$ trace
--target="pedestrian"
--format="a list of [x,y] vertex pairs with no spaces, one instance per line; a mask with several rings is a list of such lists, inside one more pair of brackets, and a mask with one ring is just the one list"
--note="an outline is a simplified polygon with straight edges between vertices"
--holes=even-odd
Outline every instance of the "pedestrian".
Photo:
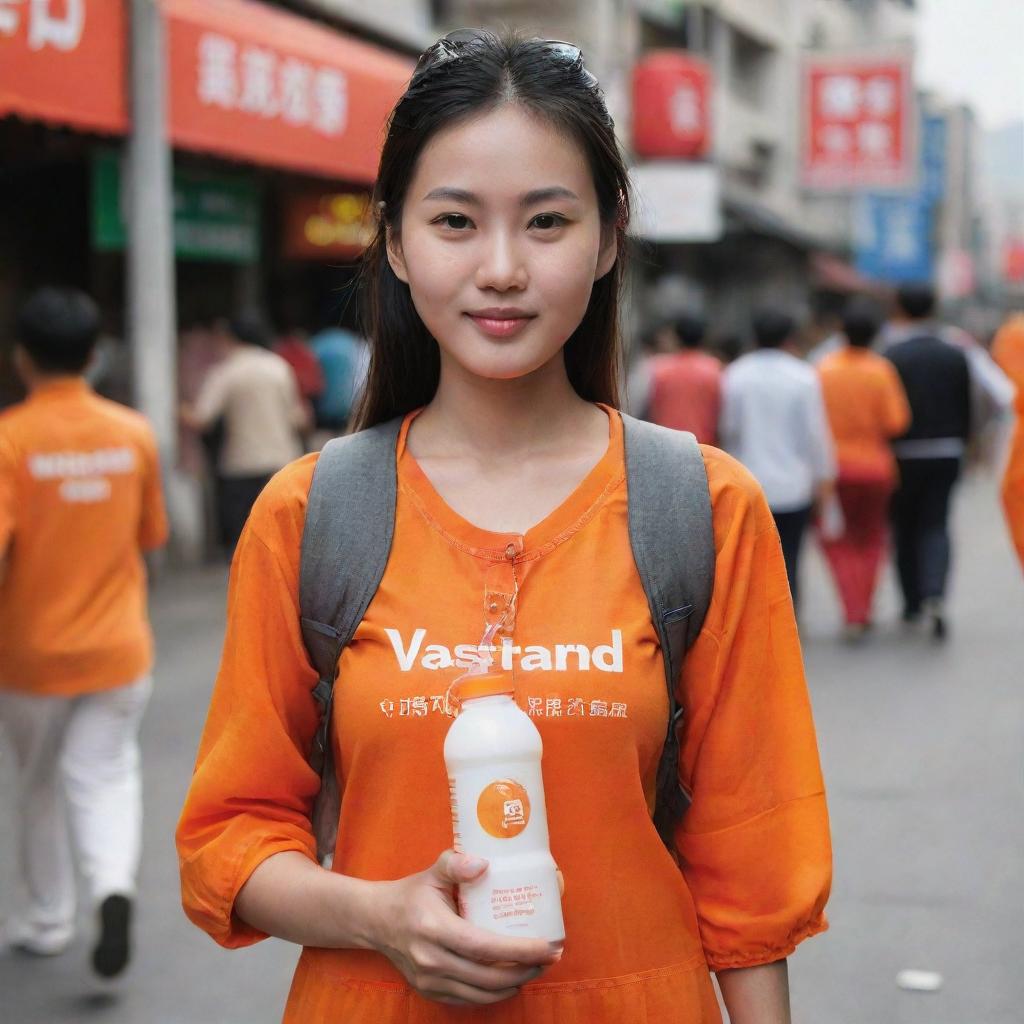
[[1014,386],[1016,397],[1016,420],[1002,482],[1002,500],[1011,536],[1022,566],[1024,568],[1024,313],[1016,312],[1007,318],[995,335],[992,345],[992,356]]
[[631,356],[625,383],[624,404],[623,411],[642,419],[649,420],[652,386],[653,367],[660,357],[679,351],[679,340],[670,326],[662,320],[652,320],[639,332],[638,343]]
[[307,425],[307,431],[311,431],[315,421],[314,404],[324,393],[325,383],[322,366],[310,344],[307,332],[302,329],[293,327],[281,333],[274,345],[274,352],[281,357],[290,365],[295,376],[304,408],[304,414]]
[[935,293],[929,284],[906,284],[896,292],[897,321],[902,339],[887,347],[885,354],[897,369],[911,408],[911,427],[892,443],[898,463],[899,485],[893,499],[892,514],[897,567],[903,598],[903,621],[914,625],[925,615],[933,638],[944,639],[948,629],[945,604],[951,549],[948,520],[952,493],[960,474],[972,421],[970,368],[965,351],[943,339],[940,327],[935,321]]
[[1010,315],[1000,327],[993,338],[991,350],[991,356],[1014,385],[1018,393],[1024,388],[1024,312],[1017,312]]
[[[81,872],[99,921],[91,966],[104,978],[120,974],[129,962],[131,918],[141,846],[141,782],[137,731],[151,690],[153,647],[146,611],[146,579],[141,553],[162,546],[167,536],[156,440],[143,416],[94,394],[83,377],[98,335],[98,313],[92,301],[79,291],[47,287],[30,296],[17,316],[15,363],[29,397],[0,414],[0,721],[8,734],[18,771],[19,870],[29,903],[8,922],[7,937],[11,945],[37,955],[55,955],[66,949],[74,937],[76,916],[75,868]],[[68,818],[77,858],[72,855]]]
[[669,327],[675,339],[674,351],[655,357],[651,366],[650,398],[647,418],[653,422],[673,429],[693,432],[700,443],[716,444],[721,403],[721,386],[723,369],[720,361],[703,349],[708,328],[703,317],[693,313],[684,313],[675,318]]
[[[715,596],[677,684],[686,711],[676,776],[693,799],[684,825],[675,820],[669,857],[652,820],[655,777],[668,726],[665,663],[630,544],[623,417],[616,410],[619,308],[630,183],[598,85],[574,45],[465,31],[449,35],[425,51],[389,123],[374,196],[381,223],[366,258],[372,363],[359,423],[387,439],[396,466],[394,535],[382,580],[339,664],[332,736],[343,793],[331,871],[317,866],[310,817],[317,781],[306,760],[317,729],[313,672],[300,630],[299,548],[316,455],[290,466],[263,492],[243,536],[233,570],[225,652],[177,837],[185,909],[219,944],[240,947],[272,934],[304,945],[284,1020],[424,1024],[462,1021],[721,1022],[708,968],[715,970],[733,1019],[788,1020],[786,958],[801,940],[822,930],[830,870],[827,816],[800,654],[777,540],[763,496],[747,472],[715,448],[693,449],[707,482],[677,497],[707,507]],[[458,917],[453,889],[487,871],[487,863],[453,852],[449,789],[443,760],[444,694],[486,622],[502,622],[518,697],[544,737],[545,796],[552,851],[564,875],[565,948],[541,940],[491,935]],[[629,419],[628,427],[676,443],[677,434]],[[307,533],[307,567],[322,551]],[[334,451],[352,450],[360,434],[335,443]]]
[[766,308],[756,312],[751,323],[757,348],[729,365],[724,373],[722,411],[719,432],[724,446],[752,472],[763,488],[779,534],[794,604],[798,604],[799,558],[805,533],[816,508],[824,508],[834,489],[836,470],[832,438],[825,412],[820,382],[814,369],[794,354],[797,325],[795,319],[780,309]]
[[1017,392],[1017,417],[1003,478],[1001,495],[1004,509],[1012,540],[1023,568],[1024,566],[1024,389]]
[[890,440],[906,431],[910,423],[910,411],[900,378],[889,361],[870,350],[884,319],[878,304],[864,296],[850,299],[842,315],[842,347],[823,358],[819,366],[826,411],[836,446],[838,467],[837,494],[842,512],[843,530],[838,536],[822,534],[822,544],[842,601],[848,639],[859,639],[871,624],[872,601],[886,545],[889,505],[896,482],[896,464],[890,448]]
[[369,364],[369,348],[365,340],[353,331],[334,325],[323,328],[311,338],[310,346],[320,365],[324,383],[323,389],[314,404],[317,430],[328,439],[345,433],[364,386]]
[[287,361],[269,350],[270,336],[259,317],[245,313],[232,319],[217,321],[214,327],[215,340],[225,355],[206,375],[194,402],[181,405],[181,419],[185,426],[202,433],[209,431],[221,420],[222,429],[217,458],[217,495],[222,545],[230,558],[255,499],[274,473],[304,452],[300,436],[309,424],[296,379]]

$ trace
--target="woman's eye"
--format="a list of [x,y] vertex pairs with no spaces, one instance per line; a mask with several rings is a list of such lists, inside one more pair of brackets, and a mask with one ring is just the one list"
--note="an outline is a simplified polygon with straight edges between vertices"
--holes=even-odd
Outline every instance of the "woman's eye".
[[469,225],[469,220],[467,216],[460,214],[447,214],[439,218],[437,222],[448,228],[459,231],[465,230]]
[[534,226],[542,230],[550,230],[559,227],[565,223],[565,219],[559,215],[555,214],[542,214],[535,217],[532,222]]

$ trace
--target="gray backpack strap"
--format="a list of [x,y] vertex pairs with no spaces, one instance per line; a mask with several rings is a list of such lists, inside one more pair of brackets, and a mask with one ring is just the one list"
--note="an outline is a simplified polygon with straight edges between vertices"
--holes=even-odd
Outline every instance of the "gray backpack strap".
[[668,731],[658,772],[654,822],[664,842],[672,849],[672,834],[689,802],[678,781],[679,729],[684,709],[679,706],[676,690],[685,654],[700,633],[713,593],[716,556],[708,480],[703,457],[693,434],[664,428],[623,415],[628,494],[629,527],[632,549],[662,648],[670,710]]
[[392,545],[397,495],[396,449],[401,417],[369,429],[329,441],[320,454],[309,491],[301,551],[299,603],[303,639],[319,681],[311,693],[320,706],[321,718],[309,759],[322,781],[311,818],[320,862],[325,864],[333,856],[340,812],[340,797],[331,749],[330,730],[335,679],[340,655],[352,638],[381,582]]

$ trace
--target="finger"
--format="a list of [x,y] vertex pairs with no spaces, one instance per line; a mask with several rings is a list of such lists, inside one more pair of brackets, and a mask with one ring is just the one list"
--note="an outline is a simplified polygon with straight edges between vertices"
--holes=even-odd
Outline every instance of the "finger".
[[473,880],[480,876],[486,869],[488,865],[486,860],[465,855],[452,850],[446,850],[429,870],[434,879],[445,886],[455,885]]
[[499,991],[488,991],[450,979],[441,979],[434,990],[421,992],[426,997],[448,1005],[491,1005],[511,998],[519,994],[519,988],[504,989]]
[[542,939],[513,938],[493,934],[476,927],[453,914],[447,922],[443,934],[437,936],[437,942],[450,952],[467,960],[482,964],[512,963],[524,966],[547,966],[554,962],[560,954],[562,943],[550,943]]
[[437,956],[433,971],[455,981],[486,991],[503,991],[508,989],[517,988],[537,979],[543,972],[542,967],[524,967],[518,964],[480,964],[443,950]]
[[564,875],[560,869],[556,869],[556,873],[560,896],[564,898],[565,890],[565,886]]

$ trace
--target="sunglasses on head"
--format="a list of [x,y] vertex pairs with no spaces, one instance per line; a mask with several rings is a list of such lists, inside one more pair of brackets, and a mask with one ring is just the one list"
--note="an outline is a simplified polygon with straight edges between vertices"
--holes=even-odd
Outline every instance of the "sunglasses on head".
[[[462,55],[466,47],[481,40],[481,32],[473,29],[459,29],[449,33],[426,49],[419,58],[412,77],[414,80],[428,69],[458,58]],[[542,44],[545,52],[569,66],[577,67],[583,73],[588,85],[597,86],[597,78],[584,66],[582,50],[574,44],[558,40],[530,40]]]

